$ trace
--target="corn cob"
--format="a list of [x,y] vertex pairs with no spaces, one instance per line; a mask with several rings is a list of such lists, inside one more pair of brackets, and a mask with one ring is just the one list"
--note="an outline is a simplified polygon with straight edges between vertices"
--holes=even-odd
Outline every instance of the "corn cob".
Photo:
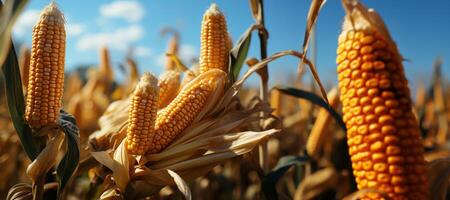
[[64,24],[64,18],[63,13],[59,10],[53,1],[42,12],[39,20],[33,29],[32,38],[32,48],[30,65],[25,117],[30,126],[36,129],[46,125],[54,124],[57,121],[62,101],[64,78],[65,44],[66,34]]
[[158,105],[159,108],[163,108],[167,106],[177,95],[180,85],[180,73],[174,70],[169,70],[165,72],[159,77],[159,81],[158,83],[160,90],[160,94],[159,98]]
[[26,47],[22,47],[20,50],[20,59],[19,63],[21,75],[22,84],[25,91],[26,90],[28,85],[29,74],[30,56],[31,56],[30,49]]
[[159,152],[169,145],[179,134],[195,120],[197,116],[202,110],[207,102],[212,98],[211,94],[219,91],[223,91],[223,89],[227,75],[222,71],[217,69],[213,69],[200,75],[185,86],[183,88],[174,100],[166,107],[158,112],[155,128],[155,134],[152,139],[148,153],[155,153]]
[[155,122],[157,114],[158,107],[157,106],[159,91],[158,85],[158,81],[156,77],[149,73],[144,73],[134,91],[131,98],[131,103],[130,107],[128,120],[129,124],[127,130],[127,149],[129,153],[134,154],[143,155],[147,151],[150,146],[151,141],[155,131]]
[[[423,155],[423,148],[418,123],[412,112],[412,103],[410,97],[410,93],[402,64],[402,59],[395,44],[390,37],[388,31],[380,17],[372,10],[370,11],[357,1],[356,4],[345,4],[347,13],[339,40],[337,52],[337,67],[339,87],[341,94],[340,98],[343,104],[343,119],[348,129],[347,136],[353,171],[359,189],[374,187],[385,192],[393,199],[427,199],[427,184],[426,167]],[[370,194],[363,199],[382,199],[379,194]]]
[[[330,122],[332,122],[332,117],[326,108],[321,108],[318,113],[316,119],[308,137],[306,144],[306,149],[308,153],[311,157],[315,157],[318,158],[320,151],[324,145],[325,140],[331,135],[330,126]],[[333,89],[329,91],[327,95],[330,103],[331,107],[335,108],[339,105],[339,101],[337,88],[333,88]]]
[[230,39],[228,35],[227,28],[226,20],[224,15],[218,8],[216,4],[212,4],[208,10],[205,13],[203,17],[201,32],[201,41],[200,64],[200,73],[203,73],[211,69],[215,68],[220,69],[225,72],[228,72],[228,64],[230,45]]
[[273,115],[277,117],[281,117],[282,105],[282,99],[281,92],[275,89],[273,89],[270,94],[270,104],[273,109],[274,109],[272,113],[273,113]]
[[[170,54],[177,55],[178,53],[179,39],[178,34],[175,34],[170,40],[167,49],[167,53]],[[176,62],[169,56],[167,56],[166,65],[166,70],[176,70],[177,66],[176,67]]]
[[99,54],[100,60],[99,67],[99,71],[101,75],[104,79],[106,84],[109,84],[113,79],[113,71],[111,66],[109,52],[107,47],[101,47],[100,50]]

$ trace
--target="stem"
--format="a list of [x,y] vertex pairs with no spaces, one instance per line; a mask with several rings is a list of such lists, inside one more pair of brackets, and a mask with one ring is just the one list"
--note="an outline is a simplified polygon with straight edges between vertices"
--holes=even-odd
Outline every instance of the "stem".
[[[259,74],[261,79],[260,82],[261,82],[260,87],[260,96],[263,101],[264,102],[268,102],[268,82],[269,76],[268,72],[267,65],[266,65],[258,71],[258,75]],[[259,146],[259,157],[260,165],[265,173],[269,170],[267,142],[265,142]],[[261,60],[267,58],[267,45],[268,35],[261,30],[259,30],[258,34],[260,42],[260,50]],[[264,20],[264,9],[263,0],[260,1],[260,6],[261,12],[260,21],[258,21],[258,25],[260,23],[265,31]],[[260,119],[260,127],[263,128],[264,123],[264,119]],[[267,114],[261,112],[261,116],[266,117],[267,117]]]
[[44,191],[45,177],[40,176],[37,180],[33,182],[32,187],[33,200],[41,200],[43,199]]

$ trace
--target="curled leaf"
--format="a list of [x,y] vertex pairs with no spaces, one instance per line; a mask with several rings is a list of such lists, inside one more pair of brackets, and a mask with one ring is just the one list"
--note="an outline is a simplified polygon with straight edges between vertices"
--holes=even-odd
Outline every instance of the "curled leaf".
[[38,156],[27,168],[26,172],[29,177],[34,181],[43,176],[57,163],[57,154],[61,149],[62,144],[64,140],[64,135],[59,133],[56,133],[54,137],[50,139],[46,146],[41,152]]
[[184,196],[186,200],[192,200],[192,197],[191,192],[188,185],[187,184],[178,174],[170,170],[167,170],[168,174],[172,177],[175,183],[180,191]]

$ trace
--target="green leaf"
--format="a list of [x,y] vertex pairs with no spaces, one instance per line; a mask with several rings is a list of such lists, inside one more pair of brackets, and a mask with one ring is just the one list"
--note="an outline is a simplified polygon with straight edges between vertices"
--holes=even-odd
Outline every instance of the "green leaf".
[[14,47],[14,45],[10,45],[9,52],[4,63],[3,64],[2,69],[5,79],[5,88],[9,111],[15,129],[20,139],[22,145],[29,158],[33,160],[37,157],[40,151],[37,143],[33,138],[32,131],[30,127],[26,124],[24,119],[25,105],[20,74],[20,71]]
[[79,162],[79,151],[78,147],[79,133],[79,129],[77,125],[74,117],[63,110],[60,110],[60,116],[58,124],[63,130],[66,136],[67,147],[67,151],[60,163],[58,164],[57,171],[57,175],[59,182],[58,194],[61,195],[61,193],[64,189],[65,185],[73,174],[77,167]]
[[342,119],[341,115],[338,113],[326,102],[322,98],[315,94],[311,92],[305,90],[293,88],[291,87],[282,86],[278,86],[274,88],[285,94],[295,97],[299,98],[306,99],[319,106],[326,109],[332,116],[336,121],[339,126],[346,132],[347,130],[345,124]]
[[264,177],[262,181],[262,189],[267,199],[278,199],[278,196],[276,190],[276,185],[280,178],[286,173],[289,168],[295,165],[302,165],[308,161],[308,157],[287,156],[283,156],[285,157],[280,158],[275,168]]
[[9,47],[12,43],[10,38],[13,25],[19,15],[25,6],[28,2],[28,0],[9,0],[5,2],[5,6],[0,0],[0,57],[0,64],[3,64],[9,53]]
[[247,56],[251,41],[252,31],[254,30],[254,26],[250,26],[244,33],[240,38],[236,46],[234,46],[229,55],[229,61],[230,59],[229,66],[230,74],[232,74],[232,78],[233,82],[238,78],[240,71],[245,60]]

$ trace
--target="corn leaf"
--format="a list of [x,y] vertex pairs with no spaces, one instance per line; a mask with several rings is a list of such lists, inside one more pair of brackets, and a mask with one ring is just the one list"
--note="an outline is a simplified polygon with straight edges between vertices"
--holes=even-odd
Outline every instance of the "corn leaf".
[[295,165],[302,165],[308,161],[308,157],[287,156],[283,156],[285,157],[280,158],[275,168],[264,177],[262,181],[262,188],[263,192],[267,199],[274,199],[274,200],[278,199],[278,196],[276,190],[276,185],[278,181],[286,172],[289,168]]
[[78,146],[79,134],[79,130],[74,117],[68,113],[63,110],[60,110],[60,118],[58,124],[62,129],[65,134],[66,138],[67,147],[67,151],[60,163],[58,164],[57,171],[57,176],[59,180],[59,184],[58,193],[60,195],[71,176],[72,176],[78,165],[79,159],[79,151]]
[[11,118],[15,129],[20,139],[22,145],[28,157],[33,160],[37,157],[40,151],[37,143],[33,140],[32,131],[30,127],[25,122],[24,118],[25,106],[24,97],[22,89],[22,84],[21,80],[20,71],[14,47],[14,45],[10,45],[8,56],[3,64],[2,69],[5,79],[5,87],[8,106]]
[[184,196],[186,200],[192,200],[192,197],[191,192],[188,185],[177,173],[173,171],[168,169],[167,171],[169,175],[173,178],[175,183],[180,191]]
[[229,66],[230,74],[232,74],[232,81],[237,80],[238,77],[243,64],[247,56],[251,41],[252,31],[254,30],[254,26],[249,27],[240,38],[237,43],[230,52],[229,57],[230,63],[229,61]]
[[306,99],[319,106],[326,109],[333,117],[341,128],[345,131],[346,131],[346,127],[344,122],[343,121],[341,116],[326,102],[320,97],[313,93],[305,90],[293,88],[291,87],[282,86],[278,86],[274,88],[288,95],[293,96],[299,98]]

